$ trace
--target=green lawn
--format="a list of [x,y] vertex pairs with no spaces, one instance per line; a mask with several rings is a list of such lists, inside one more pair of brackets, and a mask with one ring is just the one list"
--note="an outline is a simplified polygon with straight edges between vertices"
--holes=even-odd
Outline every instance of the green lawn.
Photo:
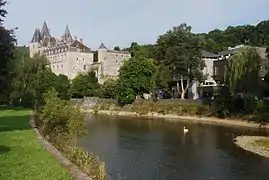
[[57,160],[44,149],[42,147],[39,142],[35,136],[34,132],[28,124],[29,117],[30,111],[28,110],[17,109],[17,110],[0,109],[0,180],[70,180],[72,179],[69,173],[59,164]]

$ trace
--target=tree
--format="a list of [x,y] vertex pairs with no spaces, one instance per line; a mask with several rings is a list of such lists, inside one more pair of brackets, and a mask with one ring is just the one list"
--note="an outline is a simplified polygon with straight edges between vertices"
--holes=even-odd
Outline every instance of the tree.
[[260,78],[259,74],[260,70],[261,58],[255,49],[256,48],[241,48],[236,54],[232,56],[228,63],[227,76],[226,82],[228,83],[228,86],[232,95],[236,95],[238,93],[243,93],[243,95],[250,94],[254,96],[258,94],[260,86]]
[[10,30],[6,29],[3,25],[4,19],[2,19],[6,17],[7,13],[5,6],[7,3],[6,1],[2,0],[0,0],[0,56],[0,94],[4,97],[0,97],[2,99],[7,99],[8,95],[8,91],[10,84],[9,71],[8,66],[10,62],[13,57],[14,43],[15,45],[16,41],[14,34],[14,30]]
[[155,81],[156,88],[162,89],[163,90],[167,90],[169,85],[169,83],[172,78],[171,76],[172,76],[170,72],[168,67],[162,64],[158,65],[156,65],[155,77],[154,81]]
[[56,79],[55,88],[58,93],[58,97],[63,100],[69,100],[71,97],[71,84],[67,76],[61,74],[56,77]]
[[20,48],[16,48],[15,53],[15,57],[13,61],[12,62],[12,68],[10,68],[10,76],[12,80],[11,83],[11,88],[10,97],[14,105],[21,105],[25,106],[30,107],[33,105],[34,101],[34,94],[35,90],[34,88],[35,76],[37,73],[42,71],[46,69],[47,61],[45,57],[36,55],[32,58],[29,57],[29,52],[24,49]]
[[86,74],[82,74],[78,75],[75,79],[72,80],[71,85],[71,92],[73,97],[85,97],[83,96],[90,97],[95,96],[98,94],[99,88],[98,80],[96,77],[94,72],[89,72]]
[[105,81],[101,87],[101,97],[104,98],[116,98],[117,92],[117,87],[118,83],[117,80],[111,79],[109,79]]
[[121,67],[119,71],[118,90],[118,96],[117,94],[118,99],[121,104],[127,104],[132,103],[137,95],[141,95],[144,93],[150,93],[154,91],[155,85],[154,77],[156,69],[155,70],[154,60],[152,59],[148,59],[141,56],[136,56],[138,57],[133,57],[124,63],[122,67]]
[[119,46],[115,46],[114,49],[116,51],[120,51],[121,50]]
[[57,76],[50,70],[52,69],[45,69],[41,71],[38,71],[34,76],[34,82],[33,88],[34,92],[35,104],[35,109],[40,109],[44,104],[45,103],[44,98],[44,94],[56,87],[57,80]]
[[[200,51],[198,43],[198,40],[191,31],[191,27],[184,23],[177,27],[175,27],[171,30],[167,31],[164,35],[159,36],[157,43],[157,50],[158,54],[157,57],[160,63],[162,63],[168,67],[174,78],[177,82],[177,92],[181,95],[181,99],[184,99],[185,94],[190,86],[191,81],[195,79],[200,80],[202,79],[202,71],[205,65],[203,60],[200,57]],[[180,85],[181,88],[179,88],[179,83]]]

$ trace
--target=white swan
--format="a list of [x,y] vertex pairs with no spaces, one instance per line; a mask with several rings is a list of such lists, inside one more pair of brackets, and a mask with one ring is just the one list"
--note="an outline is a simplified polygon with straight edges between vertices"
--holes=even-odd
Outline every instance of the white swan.
[[185,134],[186,132],[187,134],[188,130],[184,125],[184,129],[183,127],[184,131]]

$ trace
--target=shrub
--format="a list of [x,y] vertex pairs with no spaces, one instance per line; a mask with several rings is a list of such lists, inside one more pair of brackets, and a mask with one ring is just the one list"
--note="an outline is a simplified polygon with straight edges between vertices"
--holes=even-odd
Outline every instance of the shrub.
[[109,99],[114,98],[112,99],[116,98],[117,92],[117,81],[112,79],[107,79],[109,80],[106,80],[103,84],[100,89],[101,93],[100,91],[100,97],[103,98],[111,98]]
[[82,170],[91,176],[95,180],[102,180],[106,179],[106,175],[105,170],[104,163],[100,162],[99,158],[91,154],[85,152],[83,149],[76,147],[78,137],[80,137],[86,134],[86,126],[83,115],[77,107],[73,106],[70,102],[59,99],[57,93],[54,89],[45,94],[44,101],[45,99],[45,104],[41,111],[37,112],[38,118],[37,124],[42,134],[51,142],[71,160],[74,163]]

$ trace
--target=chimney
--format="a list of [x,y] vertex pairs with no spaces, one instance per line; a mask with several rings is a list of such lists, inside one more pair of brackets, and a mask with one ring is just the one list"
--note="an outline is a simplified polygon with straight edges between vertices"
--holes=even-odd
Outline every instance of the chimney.
[[83,40],[84,39],[80,38],[80,43],[83,44]]
[[77,40],[77,36],[74,36],[74,40]]

